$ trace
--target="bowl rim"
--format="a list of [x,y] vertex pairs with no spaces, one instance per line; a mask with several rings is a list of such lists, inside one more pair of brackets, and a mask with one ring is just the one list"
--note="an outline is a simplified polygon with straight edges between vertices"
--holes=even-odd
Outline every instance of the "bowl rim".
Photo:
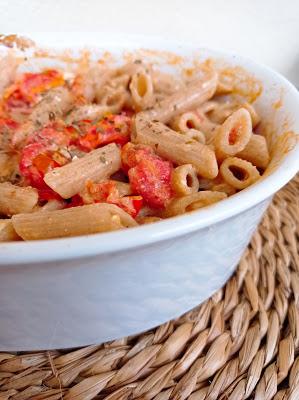
[[[8,242],[0,243],[0,266],[6,266],[12,264],[19,264],[60,261],[113,253],[148,245],[187,234],[213,225],[249,209],[269,198],[292,178],[299,169],[299,142],[295,147],[286,155],[279,166],[268,176],[242,191],[228,198],[208,207],[186,214],[147,225],[130,228],[125,230],[66,238],[21,242]],[[245,69],[251,72],[262,72],[271,76],[285,88],[299,106],[299,92],[289,81],[280,74],[269,67],[242,56],[193,43],[159,38],[153,36],[137,35],[110,34],[98,32],[87,32],[83,34],[76,32],[63,33],[65,40],[56,42],[62,33],[45,33],[36,32],[24,34],[29,37],[39,37],[38,44],[42,46],[59,48],[66,48],[70,46],[74,48],[83,47],[85,42],[76,41],[76,45],[72,44],[76,38],[80,39],[88,37],[88,47],[94,46],[89,41],[90,37],[104,40],[104,49],[113,46],[120,47],[119,43],[120,39],[129,43],[129,49],[149,47],[156,50],[176,51],[182,48],[195,51],[205,51],[218,58],[230,59],[235,58],[236,64],[246,64]]]

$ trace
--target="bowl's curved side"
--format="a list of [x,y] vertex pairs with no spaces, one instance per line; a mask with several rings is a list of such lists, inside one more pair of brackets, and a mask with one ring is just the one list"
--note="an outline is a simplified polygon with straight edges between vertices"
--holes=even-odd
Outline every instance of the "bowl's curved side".
[[74,347],[107,341],[144,331],[181,315],[202,302],[223,286],[233,272],[259,221],[268,204],[267,200],[244,212],[219,223],[173,239],[162,241],[136,249],[80,260],[46,263],[42,265],[31,265],[2,267],[0,283],[0,303],[4,311],[0,313],[0,351],[31,350]]

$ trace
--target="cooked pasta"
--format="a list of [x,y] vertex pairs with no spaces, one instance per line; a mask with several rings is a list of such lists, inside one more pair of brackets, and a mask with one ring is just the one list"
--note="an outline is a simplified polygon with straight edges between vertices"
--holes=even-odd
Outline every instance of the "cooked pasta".
[[121,165],[119,148],[114,144],[110,144],[101,148],[94,150],[80,159],[76,159],[62,167],[53,169],[45,174],[44,180],[46,184],[63,198],[67,199],[78,193],[84,188],[85,183],[89,178],[97,182],[106,179],[115,172],[119,170]]
[[229,116],[224,122],[218,129],[214,139],[214,143],[216,151],[217,156],[220,160],[228,156],[232,156],[244,150],[250,139],[252,135],[252,129],[251,118],[249,113],[245,108],[241,108]]
[[211,98],[215,92],[217,83],[217,74],[212,71],[204,78],[198,79],[190,83],[183,89],[159,102],[153,109],[146,112],[148,118],[166,123],[179,114],[194,108],[200,105]]
[[241,152],[237,153],[237,156],[245,160],[249,161],[257,167],[265,169],[269,163],[270,159],[267,143],[265,137],[257,134],[253,134],[250,139],[246,146]]
[[231,76],[227,79],[210,64],[204,64],[197,73],[188,74],[186,69],[181,75],[164,72],[157,64],[139,58],[126,64],[110,66],[102,60],[94,60],[84,57],[63,67],[42,70],[35,72],[22,72],[22,60],[11,53],[0,60],[0,242],[60,238],[106,232],[155,222],[211,205],[232,195],[254,183],[262,176],[270,161],[267,140],[261,134],[260,116],[248,99],[235,92]]
[[132,77],[130,85],[130,89],[132,97],[132,100],[136,110],[140,110],[149,108],[153,106],[155,101],[154,95],[153,84],[152,78],[149,73],[144,70],[140,70],[135,73]]
[[236,157],[229,157],[224,160],[220,167],[220,172],[222,176],[226,183],[227,183],[233,187],[240,190],[246,188],[259,179],[260,175],[259,172],[255,166],[249,162]]
[[228,196],[224,192],[208,191],[200,191],[202,192],[194,193],[190,194],[173,200],[172,201],[165,212],[164,216],[165,215],[168,217],[186,213],[186,212],[195,210],[201,208],[219,201],[226,198]]
[[4,242],[13,241],[19,240],[20,238],[15,231],[11,219],[0,219],[0,242]]
[[218,173],[217,161],[214,153],[209,147],[176,132],[169,128],[161,122],[153,122],[142,113],[135,118],[135,131],[132,135],[132,142],[139,143],[150,146],[155,150],[157,154],[164,158],[168,159],[179,165],[191,163],[199,174],[204,177],[211,178],[215,178]]
[[56,237],[66,237],[90,234],[120,229],[122,228],[135,226],[137,222],[120,208],[111,204],[92,204],[82,206],[74,207],[62,210],[52,211],[47,211],[40,213],[24,214],[20,214],[13,216],[12,223],[15,230],[20,237],[25,240],[49,239]]
[[172,187],[176,194],[179,196],[187,195],[198,192],[199,188],[199,183],[196,172],[194,168],[191,164],[185,164],[175,168],[172,174]]
[[38,194],[37,190],[31,187],[20,187],[7,182],[4,183],[0,183],[0,214],[9,216],[20,213],[31,213],[38,201]]

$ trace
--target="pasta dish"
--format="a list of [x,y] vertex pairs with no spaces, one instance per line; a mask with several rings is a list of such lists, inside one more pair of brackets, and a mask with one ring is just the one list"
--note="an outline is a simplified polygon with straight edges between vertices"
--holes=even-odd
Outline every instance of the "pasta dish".
[[81,65],[73,72],[57,68],[49,68],[34,72],[20,72],[20,59],[9,54],[0,60],[0,241],[49,239],[110,231],[150,223],[205,207],[222,200],[255,183],[262,175],[270,161],[267,140],[257,129],[260,119],[254,107],[245,97],[235,93],[229,84],[221,80],[215,68],[205,65],[197,75],[180,77],[167,73],[140,59],[112,68],[95,61],[85,65]]

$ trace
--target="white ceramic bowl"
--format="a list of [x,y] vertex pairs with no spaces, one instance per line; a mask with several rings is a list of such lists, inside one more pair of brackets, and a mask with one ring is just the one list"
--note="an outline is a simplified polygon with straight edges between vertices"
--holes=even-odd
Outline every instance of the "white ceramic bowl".
[[[299,150],[298,145],[285,158],[279,167],[270,176],[238,194],[208,208],[161,222],[124,231],[73,238],[31,242],[21,242],[0,244],[0,350],[24,350],[72,347],[110,340],[142,331],[160,324],[189,310],[210,296],[226,282],[234,270],[274,193],[290,180],[298,170]],[[283,132],[286,117],[289,122],[288,128],[299,132],[299,93],[285,78],[270,69],[238,56],[205,49],[200,49],[200,57],[217,57],[232,65],[241,65],[263,82],[263,92],[255,105],[264,119],[272,119],[276,132]],[[77,34],[51,34],[30,35],[41,45],[59,48],[68,47],[81,47],[87,44],[95,48],[106,49],[118,55],[123,51],[144,48],[171,51],[190,58],[199,49],[197,45],[172,43],[159,39],[138,36],[106,35],[93,33]],[[282,106],[274,112],[272,105],[283,93]]]

